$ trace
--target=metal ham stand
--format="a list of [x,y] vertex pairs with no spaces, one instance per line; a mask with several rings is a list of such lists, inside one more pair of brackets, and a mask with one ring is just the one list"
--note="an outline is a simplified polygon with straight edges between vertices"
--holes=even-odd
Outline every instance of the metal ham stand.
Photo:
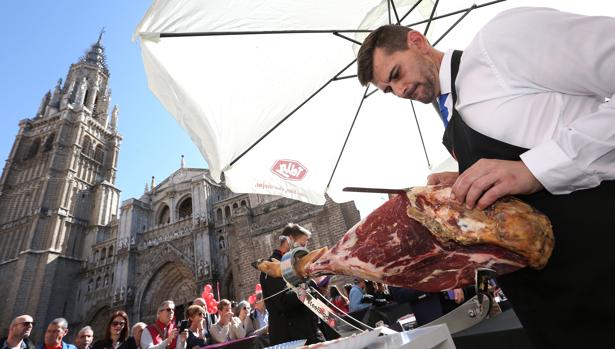
[[[286,282],[288,287],[296,294],[300,301],[322,320],[343,337],[357,335],[362,336],[375,331],[386,336],[377,338],[368,348],[414,348],[418,349],[429,348],[438,348],[442,349],[455,348],[450,335],[473,326],[483,320],[489,313],[493,301],[488,291],[488,281],[495,276],[495,271],[488,269],[476,269],[476,295],[449,313],[425,325],[408,331],[398,332],[386,327],[373,328],[346,314],[342,317],[343,312],[330,302],[315,289],[307,284],[308,279],[301,277],[296,269],[297,262],[310,251],[305,248],[297,247],[285,254],[280,263],[283,278]],[[436,337],[442,337],[438,341]],[[335,341],[345,339],[341,338]]]

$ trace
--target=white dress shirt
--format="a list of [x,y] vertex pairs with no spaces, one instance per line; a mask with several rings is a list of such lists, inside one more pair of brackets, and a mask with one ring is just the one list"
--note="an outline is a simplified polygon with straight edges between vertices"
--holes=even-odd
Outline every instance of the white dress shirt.
[[[464,51],[456,83],[458,96],[456,107],[466,124],[474,130],[492,138],[530,150],[521,155],[522,161],[550,193],[565,194],[573,191],[597,186],[601,181],[615,178],[615,18],[582,16],[545,8],[526,8],[511,9],[498,15],[483,28]],[[442,93],[450,92],[450,61],[452,50],[445,54],[440,71]],[[452,97],[445,101],[450,110]]]

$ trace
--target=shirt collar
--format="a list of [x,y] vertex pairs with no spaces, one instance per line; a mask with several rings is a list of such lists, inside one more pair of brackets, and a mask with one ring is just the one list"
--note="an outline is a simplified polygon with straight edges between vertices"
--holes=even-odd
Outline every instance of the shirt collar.
[[439,76],[440,88],[441,89],[440,94],[443,95],[451,92],[451,66],[452,54],[454,50],[451,49],[445,52],[442,60],[439,72]]

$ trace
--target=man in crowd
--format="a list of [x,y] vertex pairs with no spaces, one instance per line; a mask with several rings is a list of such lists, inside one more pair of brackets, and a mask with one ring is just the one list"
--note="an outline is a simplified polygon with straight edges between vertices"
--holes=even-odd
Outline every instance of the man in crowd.
[[35,347],[31,340],[29,339],[33,326],[33,318],[28,315],[21,315],[12,320],[10,324],[9,329],[8,336],[0,341],[2,344],[2,349],[34,349]]
[[137,346],[139,346],[141,342],[141,338],[143,332],[147,326],[145,323],[141,322],[137,322],[132,326],[131,331],[131,335],[135,342]]
[[370,305],[366,303],[362,303],[363,298],[365,290],[365,280],[361,279],[355,279],[352,287],[349,294],[349,312],[354,312],[362,310],[368,308]]
[[36,349],[77,349],[73,344],[64,343],[63,339],[68,333],[68,323],[66,319],[62,318],[56,318],[50,322],[46,330],[44,337],[44,345],[39,345]]
[[[307,339],[306,345],[324,341],[322,334],[318,328],[318,322],[313,313],[299,301],[295,293],[290,290],[277,294],[287,287],[283,279],[270,277],[264,273],[260,273],[260,281],[265,299],[265,305],[269,314],[269,332],[270,346],[298,339]],[[274,251],[270,258],[280,260],[285,253],[296,247],[306,247],[311,236],[311,232],[297,224],[289,223],[283,230],[279,238],[280,244]],[[268,298],[276,293],[275,297]]]
[[212,340],[217,343],[222,343],[245,337],[245,331],[242,332],[240,328],[241,322],[238,318],[234,317],[230,301],[226,299],[222,299],[218,304],[218,310],[219,320],[214,324],[212,326],[210,331]]
[[[177,343],[176,339],[178,335],[178,330],[175,326],[173,319],[174,319],[175,305],[172,300],[167,300],[162,302],[157,309],[157,318],[154,324],[148,325],[141,335],[140,346],[141,349],[175,349]],[[185,342],[186,332],[182,333],[182,342]]]
[[263,292],[257,292],[255,298],[254,309],[251,314],[252,319],[253,317],[254,323],[256,328],[260,329],[268,326],[268,312],[265,306],[263,299]]
[[[615,254],[611,253],[615,238],[606,227],[614,227],[615,167],[615,38],[615,19],[608,17],[589,17],[543,8],[516,8],[499,14],[481,29],[465,51],[441,52],[433,48],[422,34],[407,27],[391,25],[378,28],[366,38],[358,54],[358,77],[363,86],[372,83],[384,92],[392,92],[398,97],[439,104],[445,129],[443,142],[459,165],[459,172],[435,173],[428,178],[428,184],[452,185],[451,199],[472,208],[484,209],[502,196],[515,195],[549,216],[555,236],[555,248],[546,267],[539,271],[526,267],[498,279],[524,327],[536,347],[599,347],[608,341],[615,322],[608,309],[615,309],[615,298],[599,296],[611,293],[615,283],[605,281],[604,275],[611,275],[615,267]],[[598,297],[601,302],[587,302]]]
[[92,328],[89,326],[84,326],[78,333],[75,339],[75,344],[78,349],[89,349],[93,341],[94,335]]

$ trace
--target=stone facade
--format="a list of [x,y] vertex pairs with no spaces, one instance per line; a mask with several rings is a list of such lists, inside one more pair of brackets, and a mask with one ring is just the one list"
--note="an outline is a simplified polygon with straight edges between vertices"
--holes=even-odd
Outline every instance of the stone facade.
[[245,299],[253,292],[259,273],[249,265],[254,260],[269,256],[277,245],[280,232],[288,222],[299,223],[314,233],[308,248],[331,246],[352,226],[359,221],[359,213],[353,203],[336,204],[328,199],[324,206],[317,206],[279,197],[251,194],[237,194],[214,182],[206,169],[186,168],[182,159],[179,169],[157,185],[154,178],[141,197],[124,200],[118,208],[120,190],[115,187],[116,165],[121,137],[117,131],[117,106],[107,118],[110,95],[107,85],[109,76],[99,38],[87,55],[71,67],[65,84],[58,83],[55,91],[45,96],[36,117],[21,121],[20,128],[0,182],[0,278],[13,281],[5,287],[5,296],[0,302],[0,331],[5,333],[12,317],[25,313],[33,315],[36,321],[35,336],[41,340],[45,325],[54,317],[63,316],[68,319],[74,336],[80,326],[89,325],[100,335],[111,312],[120,308],[128,313],[131,321],[153,321],[157,304],[166,299],[175,300],[178,309],[177,316],[182,317],[183,311],[208,283],[220,288],[220,297],[236,300]]

